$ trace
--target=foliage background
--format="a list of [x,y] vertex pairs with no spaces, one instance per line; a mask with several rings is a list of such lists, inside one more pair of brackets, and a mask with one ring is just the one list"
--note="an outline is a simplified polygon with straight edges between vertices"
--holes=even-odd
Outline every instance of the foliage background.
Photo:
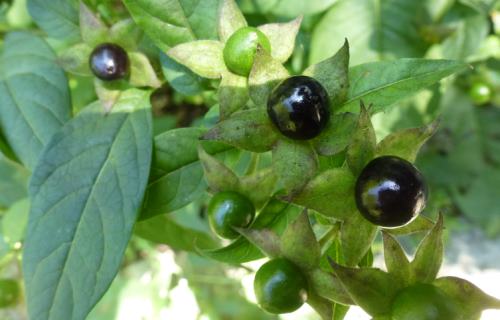
[[[432,217],[439,211],[445,212],[448,234],[465,234],[478,230],[491,240],[500,237],[500,37],[500,7],[497,0],[388,0],[382,1],[360,0],[239,0],[239,4],[251,25],[290,20],[301,14],[305,14],[294,53],[286,66],[292,73],[299,73],[307,66],[332,55],[348,37],[351,47],[351,66],[366,62],[408,57],[445,58],[469,62],[473,68],[395,105],[389,110],[373,117],[378,140],[397,129],[421,126],[441,115],[440,129],[419,154],[417,163],[430,183],[431,201],[425,213]],[[183,319],[273,319],[247,300],[247,295],[251,295],[251,271],[259,264],[248,264],[249,270],[233,268],[201,258],[194,254],[179,251],[192,249],[189,238],[168,239],[170,247],[142,239],[140,230],[136,230],[120,272],[110,290],[94,310],[89,319],[141,319],[178,318],[181,314]],[[0,278],[20,277],[19,253],[29,204],[24,201],[28,172],[3,155],[0,159],[0,207],[1,217],[0,262]],[[214,99],[213,92],[203,90],[207,84],[193,80],[182,95],[166,86],[155,105],[154,131],[158,132],[196,122],[213,121],[211,112],[201,118]],[[202,233],[210,237],[204,212],[206,197],[174,212],[168,217],[171,229]],[[0,45],[8,29],[36,29],[28,11],[26,0],[14,0],[11,5],[7,0],[0,3]],[[70,75],[71,97],[75,113],[96,98],[92,78]],[[83,1],[109,24],[129,16],[121,1]],[[472,85],[479,81],[486,83],[494,93],[491,101],[484,105],[475,105],[468,93]],[[170,67],[167,56],[155,59],[156,49],[146,35],[140,42],[140,49],[147,54],[155,71]],[[240,155],[228,155],[225,162],[241,172],[251,160],[247,153]],[[0,318],[26,319],[23,301],[17,306],[0,311]],[[51,39],[50,44],[60,53],[67,49],[71,36],[62,41]],[[66,36],[80,32],[69,22],[65,27],[54,30]],[[70,21],[77,19],[61,5],[61,13]],[[407,238],[408,248],[419,239]],[[196,23],[211,23],[209,17]],[[179,296],[190,300],[180,301]],[[40,1],[30,1],[33,6]]]

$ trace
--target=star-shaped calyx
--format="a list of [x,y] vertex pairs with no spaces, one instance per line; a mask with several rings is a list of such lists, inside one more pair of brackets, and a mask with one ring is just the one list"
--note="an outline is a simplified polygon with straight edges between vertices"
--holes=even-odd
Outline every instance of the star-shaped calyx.
[[223,0],[220,5],[217,25],[219,40],[199,40],[180,44],[167,51],[170,57],[202,77],[210,79],[221,79],[218,89],[219,110],[221,119],[226,119],[233,113],[245,106],[249,100],[248,79],[248,72],[252,65],[258,46],[263,47],[273,60],[280,64],[285,62],[291,55],[295,46],[295,40],[302,20],[302,16],[286,23],[272,23],[259,26],[255,28],[249,27],[245,18],[234,0]]

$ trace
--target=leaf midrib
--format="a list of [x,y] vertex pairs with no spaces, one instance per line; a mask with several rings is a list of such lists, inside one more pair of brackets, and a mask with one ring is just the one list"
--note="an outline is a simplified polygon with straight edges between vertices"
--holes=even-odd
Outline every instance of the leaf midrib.
[[340,109],[341,110],[347,105],[363,97],[384,89],[388,87],[403,83],[414,79],[418,79],[426,77],[435,73],[449,72],[449,70],[454,69],[458,69],[458,66],[455,66],[448,68],[445,70],[431,71],[420,74],[415,77],[406,77],[398,80],[394,82],[391,82],[382,86],[377,87],[361,93],[355,96],[350,98],[349,100],[344,103]]
[[[82,218],[92,197],[97,183],[105,167],[107,162],[110,161],[112,152],[118,137],[126,122],[129,120],[130,114],[125,117],[125,118],[118,129],[109,148],[105,158],[101,165],[98,173],[94,179],[94,182],[90,190],[84,206],[80,213],[82,213],[75,228],[75,231],[70,241],[69,240],[70,246],[68,252],[65,257],[61,267],[61,271],[58,277],[56,287],[53,295],[51,300],[52,302],[56,299],[59,287],[61,283],[61,279],[65,273],[66,269],[66,265],[69,257],[74,247],[73,243],[80,228],[80,224],[83,219]],[[49,309],[49,319],[51,319],[51,315],[53,311],[54,303],[52,303]],[[72,291],[75,289],[71,286]]]

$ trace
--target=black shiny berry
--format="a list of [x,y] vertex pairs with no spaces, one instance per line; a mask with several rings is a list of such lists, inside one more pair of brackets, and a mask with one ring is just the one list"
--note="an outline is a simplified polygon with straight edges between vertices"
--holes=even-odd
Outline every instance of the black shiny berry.
[[92,52],[89,59],[90,68],[95,76],[102,80],[107,81],[116,80],[124,78],[127,76],[129,69],[129,59],[125,50],[121,47],[117,45],[109,43],[104,43],[97,46]]
[[267,106],[267,110],[270,118],[279,131],[286,136],[292,139],[301,140],[311,139],[319,135],[326,125],[330,115],[328,94],[321,84],[313,78],[305,76],[294,76],[284,80],[273,89],[268,99]]
[[357,206],[362,215],[371,222],[377,225],[385,227],[396,227],[404,225],[410,222],[422,211],[425,206],[427,197],[427,187],[423,177],[416,167],[409,162],[401,158],[394,156],[383,156],[374,159],[367,164],[362,171],[357,179],[355,189],[355,197]]

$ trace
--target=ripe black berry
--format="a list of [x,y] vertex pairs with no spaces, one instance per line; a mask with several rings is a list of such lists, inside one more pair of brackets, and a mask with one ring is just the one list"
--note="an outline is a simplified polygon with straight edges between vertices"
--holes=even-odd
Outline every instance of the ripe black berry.
[[355,189],[355,197],[357,206],[362,215],[368,220],[373,223],[385,227],[397,227],[408,223],[413,219],[422,211],[425,206],[427,195],[427,187],[422,175],[411,163],[401,158],[394,156],[383,156],[374,159],[365,166],[357,179]]
[[326,91],[320,83],[314,79],[306,76],[295,76],[284,80],[273,89],[268,99],[267,106],[267,110],[270,118],[279,131],[291,139],[302,140],[314,138],[323,130],[327,123],[330,116],[328,95]]
[[89,59],[90,67],[95,76],[102,80],[107,81],[121,79],[127,76],[129,69],[129,61],[127,53],[123,48],[117,45],[109,43],[104,43],[97,46],[92,52]]

